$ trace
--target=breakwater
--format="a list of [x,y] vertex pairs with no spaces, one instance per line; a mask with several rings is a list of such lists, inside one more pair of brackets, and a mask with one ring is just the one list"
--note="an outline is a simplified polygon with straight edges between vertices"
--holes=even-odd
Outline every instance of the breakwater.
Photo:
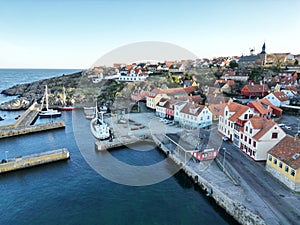
[[69,151],[65,148],[62,149],[54,150],[40,153],[36,154],[31,154],[31,155],[15,157],[10,159],[3,159],[0,164],[0,173],[3,173],[26,168],[40,165],[58,161],[68,159],[70,156]]
[[2,138],[6,138],[14,136],[22,135],[31,133],[45,131],[55,129],[63,128],[65,127],[65,123],[62,121],[54,121],[56,122],[51,122],[43,124],[33,125],[25,127],[16,127],[18,128],[11,127],[8,129],[1,129],[0,132],[0,139]]

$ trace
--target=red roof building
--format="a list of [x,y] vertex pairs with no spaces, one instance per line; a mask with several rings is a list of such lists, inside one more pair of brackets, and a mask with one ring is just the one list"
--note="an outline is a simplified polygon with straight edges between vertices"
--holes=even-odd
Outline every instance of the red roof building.
[[264,84],[263,85],[257,84],[252,84],[250,85],[246,85],[242,88],[241,93],[243,96],[250,97],[263,97],[267,95],[270,91],[268,85]]

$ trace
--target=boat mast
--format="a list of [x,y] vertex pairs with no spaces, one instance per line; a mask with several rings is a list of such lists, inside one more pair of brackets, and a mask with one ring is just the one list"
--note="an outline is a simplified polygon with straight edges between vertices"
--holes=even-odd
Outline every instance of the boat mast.
[[63,105],[66,106],[66,95],[65,88],[63,85]]
[[49,110],[48,105],[48,89],[46,84],[45,87],[45,92],[46,106],[46,110],[48,111]]

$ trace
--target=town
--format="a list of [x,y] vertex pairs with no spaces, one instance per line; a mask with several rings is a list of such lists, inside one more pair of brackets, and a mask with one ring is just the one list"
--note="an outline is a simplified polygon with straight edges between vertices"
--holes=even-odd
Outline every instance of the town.
[[[130,94],[130,99],[134,103],[131,110],[139,106],[139,102],[145,102],[147,110],[152,111],[164,123],[169,126],[176,126],[191,130],[196,129],[208,129],[215,125],[224,142],[229,142],[254,161],[265,162],[265,170],[293,191],[300,192],[300,121],[299,114],[300,106],[299,65],[300,55],[293,55],[289,53],[282,53],[266,54],[266,43],[263,43],[261,53],[255,54],[254,49],[250,49],[250,54],[246,56],[222,57],[211,59],[184,60],[179,62],[174,61],[133,63],[129,64],[116,64],[112,67],[95,67],[84,72],[95,84],[105,79],[113,79],[119,82],[142,82],[153,77],[164,77],[168,79],[170,86],[164,85],[147,90],[141,89],[134,89]],[[289,124],[282,123],[283,118],[287,120]],[[196,71],[201,71],[201,75],[197,75]],[[118,93],[119,97],[123,95]]]

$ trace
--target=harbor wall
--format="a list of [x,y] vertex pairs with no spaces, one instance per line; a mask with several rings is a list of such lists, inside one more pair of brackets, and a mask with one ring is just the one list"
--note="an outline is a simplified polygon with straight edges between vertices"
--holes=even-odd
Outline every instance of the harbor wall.
[[16,157],[8,160],[7,162],[0,163],[0,174],[12,171],[26,168],[40,165],[58,161],[68,159],[70,156],[69,151],[65,148],[62,149],[54,150],[41,153],[37,154],[32,154],[32,155]]
[[217,186],[204,179],[200,174],[196,172],[190,167],[185,164],[175,155],[170,153],[170,150],[166,147],[163,144],[158,138],[153,135],[153,140],[160,149],[178,165],[179,165],[186,174],[197,184],[205,191],[207,192],[209,196],[213,198],[218,205],[224,209],[230,215],[236,220],[240,223],[244,225],[265,225],[266,223],[260,216],[254,213],[242,204],[239,202],[232,199],[221,191]]
[[0,139],[14,136],[22,135],[31,133],[38,132],[55,129],[62,128],[66,127],[63,121],[54,121],[56,122],[44,123],[46,124],[33,125],[25,127],[19,128],[12,128],[8,129],[0,130]]

